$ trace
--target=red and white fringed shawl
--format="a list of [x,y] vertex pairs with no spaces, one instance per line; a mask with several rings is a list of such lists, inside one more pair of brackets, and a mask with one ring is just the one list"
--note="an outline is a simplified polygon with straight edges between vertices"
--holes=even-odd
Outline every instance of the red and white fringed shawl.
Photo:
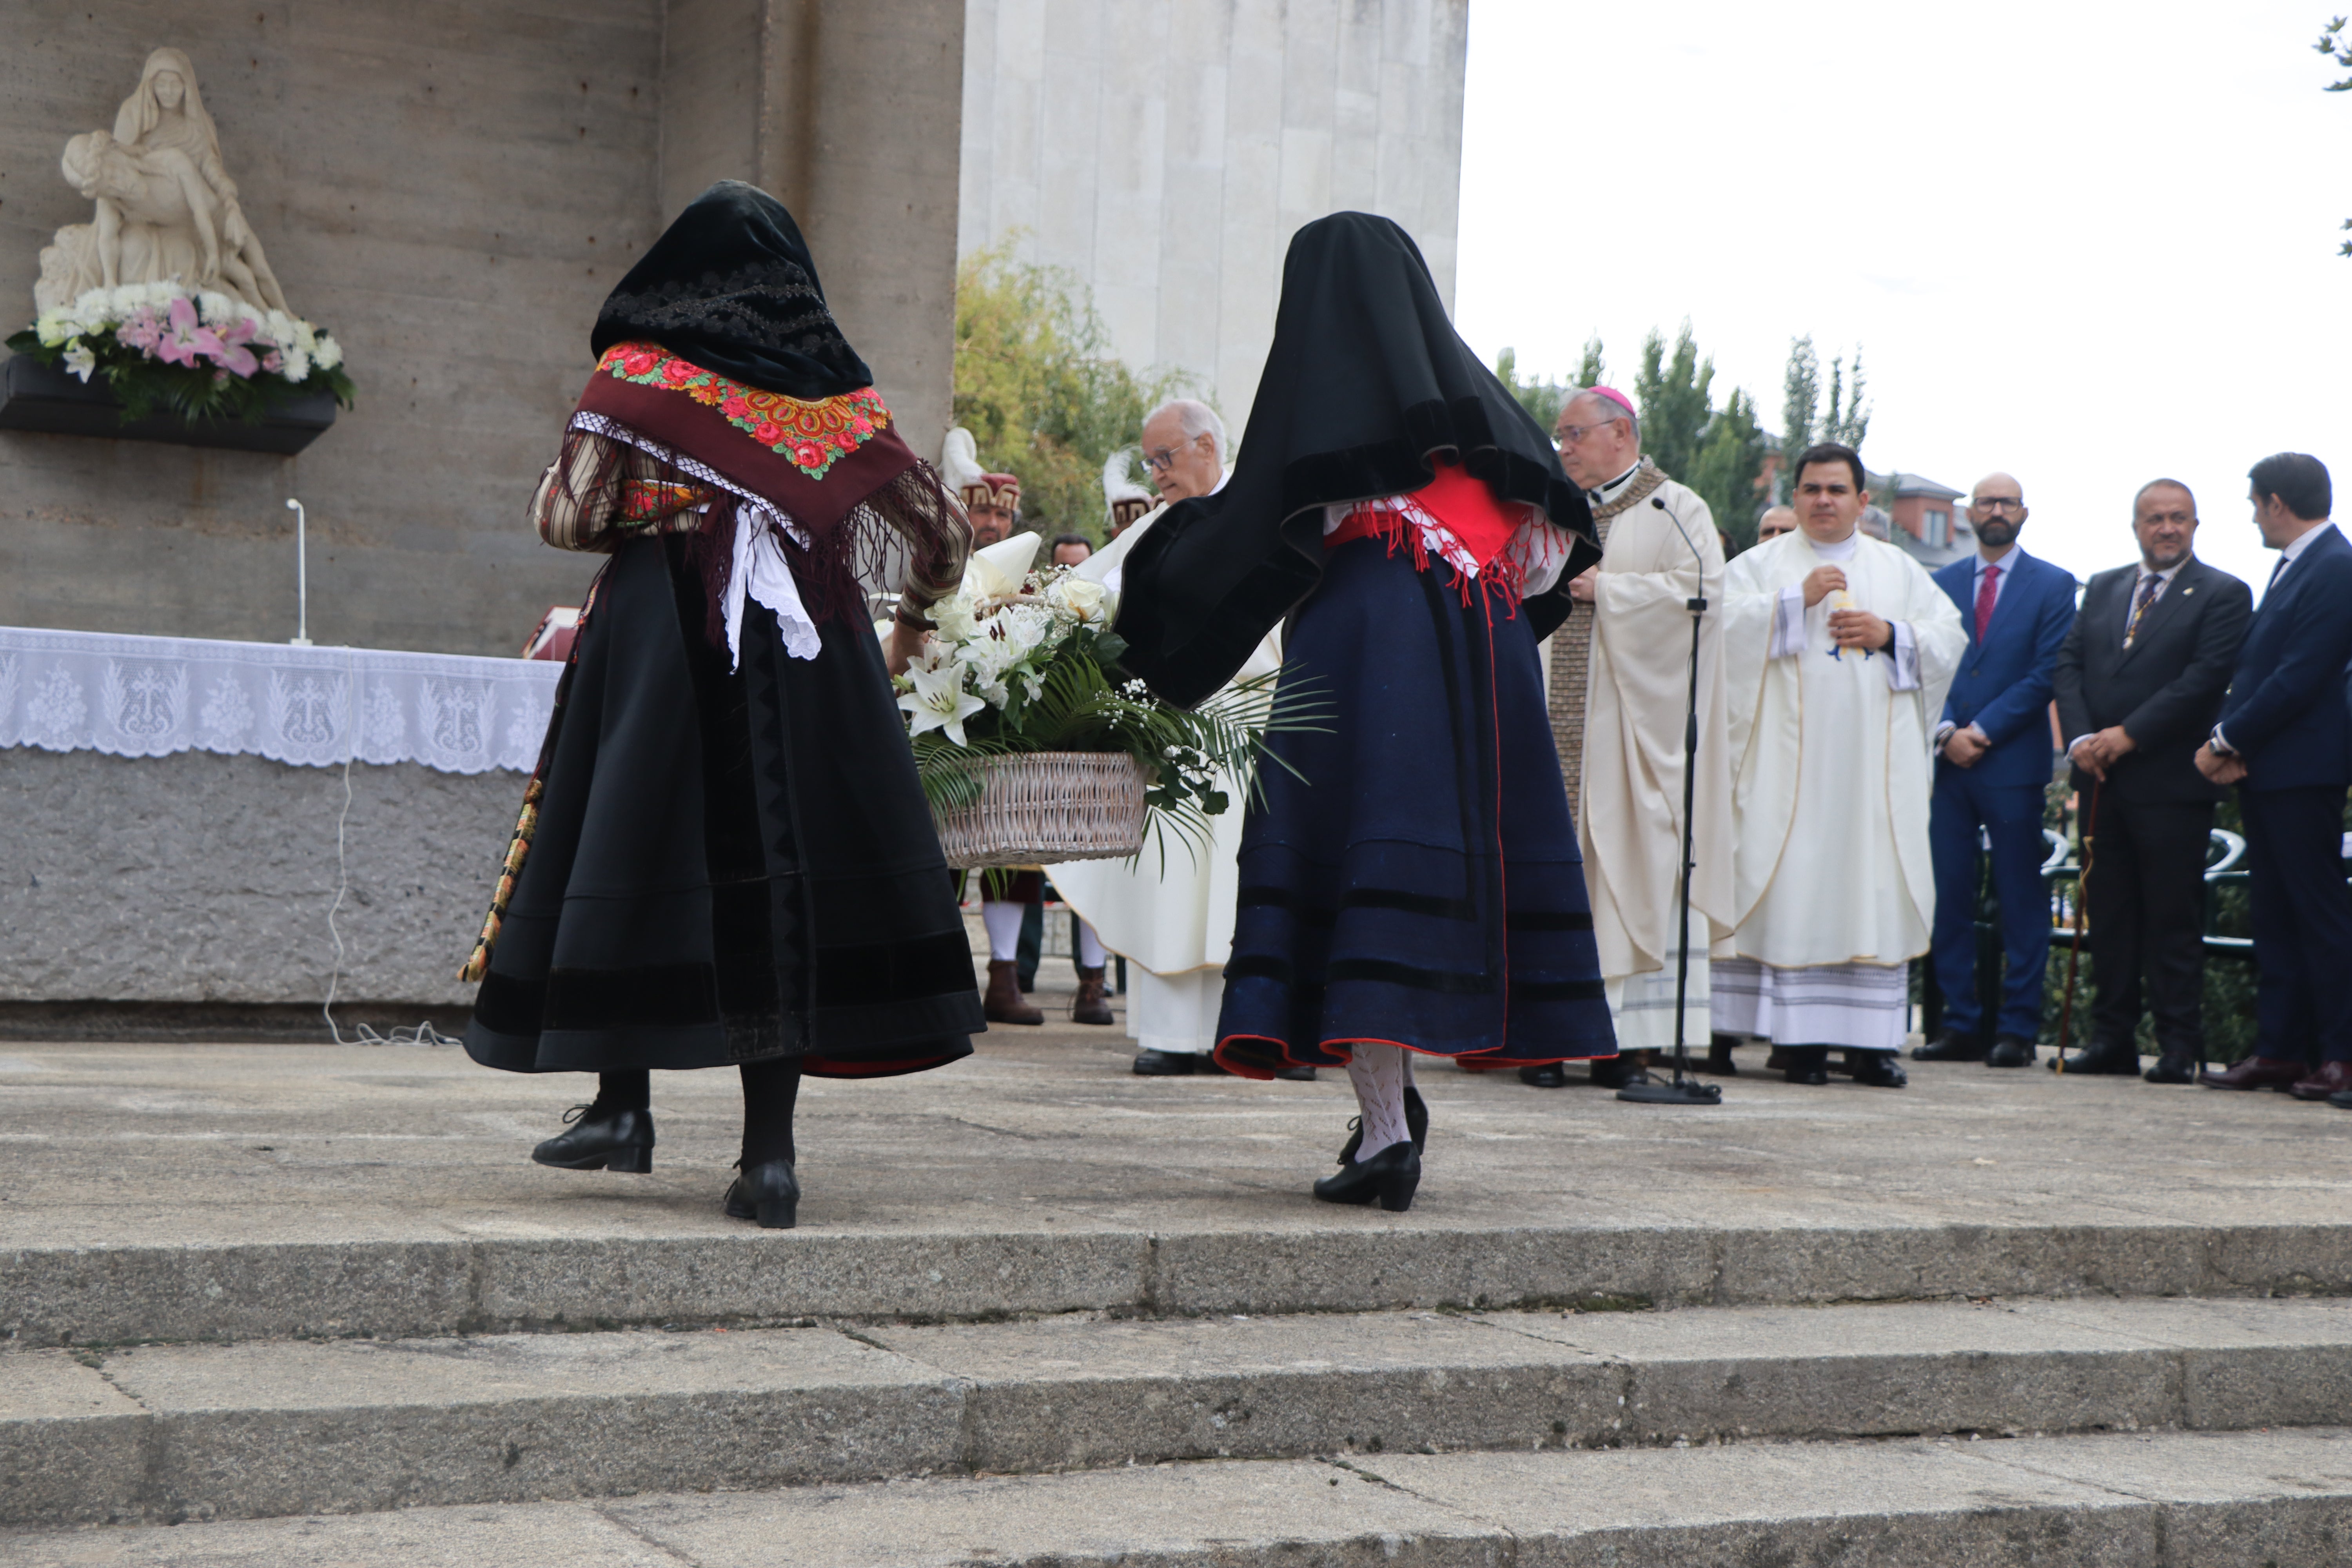
[[1557,581],[1572,548],[1570,536],[1530,504],[1498,502],[1488,487],[1454,464],[1440,462],[1433,481],[1419,490],[1326,508],[1325,546],[1328,550],[1355,538],[1376,537],[1385,541],[1391,553],[1409,551],[1416,571],[1426,570],[1432,554],[1454,567],[1463,605],[1470,605],[1474,584],[1500,597],[1514,616],[1524,596],[1548,591]]
[[[887,576],[898,566],[918,598],[929,602],[955,588],[969,548],[970,523],[934,471],[906,447],[883,400],[871,386],[815,402],[764,392],[701,368],[652,343],[616,343],[603,355],[571,419],[555,480],[573,500],[614,484],[622,447],[649,456],[672,471],[664,479],[700,491],[694,555],[709,590],[711,639],[736,647],[746,597],[777,609],[792,653],[814,657],[816,623],[832,617],[865,619],[865,586],[898,587]],[[593,455],[579,448],[593,437],[614,445]]]

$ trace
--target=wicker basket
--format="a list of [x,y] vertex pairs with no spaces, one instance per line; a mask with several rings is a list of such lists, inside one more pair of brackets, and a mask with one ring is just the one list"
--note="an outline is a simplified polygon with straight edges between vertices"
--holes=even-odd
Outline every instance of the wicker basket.
[[966,869],[1124,858],[1141,848],[1146,816],[1145,782],[1139,764],[1125,753],[1037,752],[986,759],[976,765],[985,788],[973,805],[935,815],[935,823],[949,867]]

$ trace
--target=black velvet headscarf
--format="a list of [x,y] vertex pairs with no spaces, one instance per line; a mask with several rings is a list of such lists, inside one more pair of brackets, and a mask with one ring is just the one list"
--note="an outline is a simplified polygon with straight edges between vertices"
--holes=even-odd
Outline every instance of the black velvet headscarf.
[[1568,614],[1567,581],[1600,557],[1583,492],[1566,479],[1549,437],[1454,331],[1418,247],[1392,220],[1348,211],[1309,223],[1294,236],[1286,262],[1276,329],[1235,468],[1223,491],[1179,503],[1158,521],[1126,558],[1117,631],[1130,646],[1121,660],[1165,700],[1190,707],[1229,681],[1266,632],[1318,585],[1322,569],[1322,505],[1416,491],[1435,477],[1432,453],[1447,452],[1503,500],[1532,503],[1571,534],[1573,552],[1557,586],[1524,605],[1538,637],[1549,634]]
[[601,307],[591,346],[598,357],[617,342],[651,341],[698,365],[761,390],[814,402],[871,385],[871,373],[843,336],[828,308],[808,248],[790,212],[774,197],[742,181],[720,181],[695,198],[622,279]]

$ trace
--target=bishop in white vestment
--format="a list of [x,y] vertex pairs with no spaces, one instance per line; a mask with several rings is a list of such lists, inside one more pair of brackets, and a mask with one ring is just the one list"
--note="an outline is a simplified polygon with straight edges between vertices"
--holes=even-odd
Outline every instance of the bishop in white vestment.
[[1801,528],[1738,555],[1727,569],[1725,628],[1730,752],[1735,760],[1734,933],[1717,948],[1712,996],[1715,1029],[1762,1037],[1789,1049],[1791,1081],[1823,1083],[1829,1047],[1845,1048],[1858,1081],[1898,1088],[1905,1079],[1894,1058],[1907,1032],[1907,961],[1928,949],[1935,896],[1927,829],[1932,777],[1929,740],[1967,640],[1958,610],[1910,556],[1856,530],[1864,498],[1859,460],[1845,447],[1817,447],[1801,458],[1796,486]]
[[[1603,546],[1602,562],[1570,585],[1574,597],[1592,605],[1578,826],[1599,957],[1621,1053],[1670,1050],[1675,1041],[1677,991],[1682,989],[1685,1045],[1706,1047],[1710,1027],[1708,950],[1732,930],[1730,763],[1726,736],[1722,644],[1724,556],[1707,503],[1641,455],[1638,415],[1621,393],[1597,386],[1581,390],[1565,403],[1556,431],[1565,473],[1585,489]],[[1680,973],[1685,722],[1691,709],[1694,597],[1707,602],[1699,622],[1689,970],[1685,990]]]

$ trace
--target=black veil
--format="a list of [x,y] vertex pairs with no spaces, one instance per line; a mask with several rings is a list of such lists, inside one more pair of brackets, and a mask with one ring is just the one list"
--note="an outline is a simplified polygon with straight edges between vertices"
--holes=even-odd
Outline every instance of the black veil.
[[1344,211],[1302,226],[1288,247],[1275,332],[1235,468],[1222,492],[1181,502],[1157,521],[1126,558],[1117,631],[1129,645],[1122,661],[1165,700],[1189,706],[1206,699],[1231,679],[1262,637],[1318,584],[1322,569],[1322,505],[1413,491],[1433,479],[1433,452],[1448,451],[1502,500],[1531,503],[1571,534],[1573,552],[1556,586],[1523,606],[1540,637],[1566,618],[1568,580],[1600,557],[1584,494],[1566,479],[1549,437],[1455,332],[1416,244],[1388,218]]
[[688,205],[614,288],[600,310],[591,343],[597,357],[617,342],[651,341],[693,363],[761,390],[814,402],[870,386],[872,374],[842,335],[825,300],[812,256],[795,222],[782,204],[753,185],[732,180],[716,183]]

